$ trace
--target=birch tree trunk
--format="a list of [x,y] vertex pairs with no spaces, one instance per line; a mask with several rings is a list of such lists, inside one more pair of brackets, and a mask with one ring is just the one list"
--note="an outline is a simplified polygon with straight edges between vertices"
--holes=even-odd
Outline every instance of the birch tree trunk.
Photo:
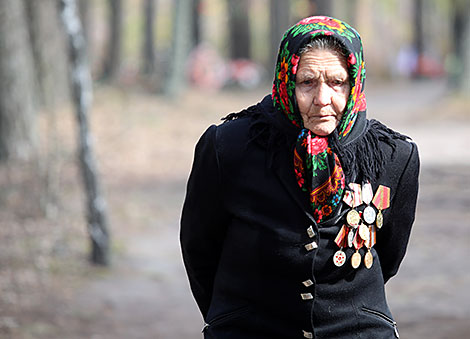
[[109,235],[107,223],[106,206],[105,201],[100,191],[96,166],[93,149],[93,141],[89,130],[88,115],[92,100],[92,86],[91,77],[86,54],[86,42],[85,42],[75,0],[58,0],[61,7],[61,16],[69,41],[69,52],[71,68],[72,93],[76,111],[76,115],[79,126],[79,157],[84,184],[86,192],[87,206],[88,231],[91,242],[91,260],[94,264],[105,265],[109,265]]

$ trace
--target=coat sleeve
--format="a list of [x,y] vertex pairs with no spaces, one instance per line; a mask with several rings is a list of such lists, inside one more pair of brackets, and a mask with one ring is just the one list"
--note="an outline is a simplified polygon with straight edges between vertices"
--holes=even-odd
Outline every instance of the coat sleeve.
[[193,295],[204,318],[207,314],[212,296],[213,285],[228,222],[228,217],[223,206],[223,193],[220,167],[217,153],[216,142],[217,127],[213,124],[203,135],[196,146],[193,165],[188,182],[186,196],[182,211],[180,237],[183,259]]
[[377,232],[377,243],[375,247],[380,259],[384,280],[386,282],[397,273],[401,262],[405,254],[415,216],[418,191],[418,181],[420,162],[417,148],[414,143],[410,143],[411,149],[408,159],[397,185],[396,192],[390,206],[390,213],[384,223],[383,228]]

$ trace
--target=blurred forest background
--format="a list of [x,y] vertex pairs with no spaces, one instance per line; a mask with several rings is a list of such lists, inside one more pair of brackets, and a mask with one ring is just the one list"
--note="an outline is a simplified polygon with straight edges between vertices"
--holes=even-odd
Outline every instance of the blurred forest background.
[[[313,14],[333,15],[354,25],[363,39],[372,107],[391,114],[383,116],[406,130],[428,118],[436,126],[446,119],[456,120],[462,129],[469,124],[470,110],[470,0],[77,0],[0,0],[0,338],[153,338],[200,337],[201,320],[190,294],[179,255],[178,220],[195,142],[206,127],[228,113],[245,108],[268,94],[278,45],[284,31],[300,19]],[[448,338],[464,338],[470,316],[468,304],[455,308],[463,319],[439,323],[441,329],[459,328],[460,334],[428,334],[420,324],[419,311],[427,308],[408,309],[399,297],[395,309],[412,318],[408,324],[409,338]],[[459,163],[460,176],[446,187],[454,200],[452,188],[464,190],[458,212],[468,216],[470,158],[466,152],[448,158]],[[429,171],[424,173],[424,185],[452,172],[454,166],[435,167],[437,157],[423,146],[423,165],[430,158]],[[454,234],[449,240],[461,239],[465,245],[453,254],[468,256],[468,231],[463,235]],[[389,292],[413,298],[402,289],[409,280],[399,280]],[[440,209],[441,200],[424,198],[421,209]],[[432,259],[409,255],[420,270]],[[467,128],[456,142],[465,151],[469,133]],[[470,292],[448,299],[466,304]],[[430,193],[444,197],[443,189],[432,186]],[[448,145],[429,144],[431,150],[449,149]],[[437,294],[442,286],[435,286],[427,292]],[[390,93],[399,93],[399,101],[395,102]],[[433,319],[422,312],[428,326]],[[447,272],[442,284],[455,272]],[[431,243],[434,251],[441,245]],[[421,289],[414,285],[413,294]]]

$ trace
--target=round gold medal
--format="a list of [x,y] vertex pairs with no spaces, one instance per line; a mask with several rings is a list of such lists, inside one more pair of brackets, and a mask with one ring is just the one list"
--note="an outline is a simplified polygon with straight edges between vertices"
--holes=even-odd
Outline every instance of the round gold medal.
[[359,227],[359,235],[363,240],[368,241],[370,236],[369,227],[363,224],[362,223]]
[[379,209],[379,213],[378,211],[376,218],[376,222],[377,228],[379,228],[380,229],[383,225],[383,215]]
[[365,254],[364,260],[364,264],[367,269],[370,269],[372,267],[373,263],[373,256],[370,250]]
[[356,210],[352,209],[347,214],[346,220],[349,225],[355,228],[359,225],[360,220],[360,216],[358,212]]
[[361,256],[359,252],[356,252],[352,255],[351,260],[351,264],[354,269],[356,269],[360,266],[361,260]]
[[340,250],[339,250],[334,254],[333,259],[334,264],[338,267],[342,266],[345,263],[346,259],[346,255],[344,251]]

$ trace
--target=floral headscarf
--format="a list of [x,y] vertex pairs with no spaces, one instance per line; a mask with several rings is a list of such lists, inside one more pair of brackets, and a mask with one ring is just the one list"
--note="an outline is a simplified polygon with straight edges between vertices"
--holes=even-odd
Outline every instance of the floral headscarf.
[[351,132],[357,119],[358,113],[366,110],[366,102],[363,90],[365,78],[365,70],[362,45],[360,36],[353,28],[346,23],[330,17],[320,16],[314,16],[302,20],[288,30],[281,41],[275,72],[272,94],[274,107],[283,113],[295,126],[300,128],[294,153],[294,168],[297,181],[301,189],[309,193],[313,214],[318,223],[330,217],[340,203],[345,187],[345,177],[340,160],[331,147],[329,137],[318,136],[304,127],[302,118],[299,111],[295,95],[296,73],[300,58],[299,50],[317,36],[333,36],[342,43],[349,55],[347,59],[351,90],[346,107],[341,120],[336,129],[339,142]]

